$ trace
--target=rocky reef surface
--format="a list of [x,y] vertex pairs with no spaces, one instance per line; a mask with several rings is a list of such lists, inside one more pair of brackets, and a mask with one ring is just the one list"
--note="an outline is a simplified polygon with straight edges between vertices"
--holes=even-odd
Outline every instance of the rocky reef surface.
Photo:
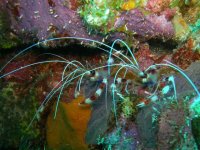
[[[124,40],[128,43],[130,41],[135,40],[140,42],[149,40],[150,39],[161,39],[165,41],[185,41],[190,34],[190,25],[194,25],[196,18],[190,19],[188,18],[189,13],[192,13],[190,9],[194,9],[196,14],[191,16],[198,16],[199,5],[198,1],[194,1],[186,3],[176,0],[159,0],[145,1],[139,0],[123,1],[117,0],[116,2],[108,1],[86,1],[86,2],[79,0],[56,0],[34,1],[18,0],[14,2],[10,0],[2,0],[0,7],[1,11],[0,24],[1,40],[2,47],[7,48],[15,47],[25,43],[31,43],[52,38],[67,37],[75,37],[88,38],[100,41],[106,41],[110,43],[119,38]],[[43,45],[49,47],[62,46],[74,42],[74,40],[64,42],[51,42],[46,43]],[[81,43],[81,40],[76,40],[76,43]],[[192,36],[195,42],[197,37]],[[182,16],[187,13],[188,15]],[[23,38],[25,35],[26,39]]]
[[32,150],[39,149],[59,150],[66,149],[100,150],[105,149],[112,150],[125,149],[129,150],[184,149],[195,150],[200,148],[200,130],[199,126],[200,118],[200,62],[200,1],[194,0],[96,0],[0,0],[0,7],[0,131],[0,149],[28,149]]

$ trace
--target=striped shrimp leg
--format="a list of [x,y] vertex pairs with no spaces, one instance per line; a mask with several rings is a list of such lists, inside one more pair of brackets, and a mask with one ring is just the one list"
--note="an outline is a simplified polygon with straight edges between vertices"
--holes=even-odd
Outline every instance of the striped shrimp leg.
[[96,71],[92,70],[94,71],[89,71],[86,73],[86,77],[87,75],[91,81],[93,81],[98,80],[99,76],[99,75],[98,71]]
[[79,106],[82,106],[86,104],[91,104],[98,99],[101,95],[104,89],[107,84],[107,78],[104,78],[102,82],[102,84],[101,82],[97,90],[94,95],[90,96],[92,97],[87,98],[81,102],[80,101]]
[[150,100],[143,98],[142,99],[141,97],[140,102],[137,106],[138,107],[142,107],[147,106],[150,102]]
[[115,83],[117,86],[121,86],[122,85],[121,92],[123,95],[126,91],[127,95],[129,93],[128,90],[128,85],[131,85],[132,83],[130,79],[122,78],[118,77],[120,78],[117,78]]

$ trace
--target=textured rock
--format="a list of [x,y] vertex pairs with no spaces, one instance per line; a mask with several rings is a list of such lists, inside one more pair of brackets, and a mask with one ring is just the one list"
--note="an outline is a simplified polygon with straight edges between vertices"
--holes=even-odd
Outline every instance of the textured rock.
[[126,25],[126,30],[132,32],[132,34],[135,34],[135,36],[140,38],[141,39],[145,40],[146,39],[157,38],[170,39],[172,38],[174,34],[174,30],[171,22],[166,19],[164,15],[159,16],[155,14],[151,14],[146,16],[145,15],[141,10],[136,8],[127,13],[124,12],[118,19],[116,23],[116,27]]
[[1,8],[7,8],[11,22],[11,29],[18,35],[28,35],[26,36],[30,41],[39,40],[40,40],[52,37],[67,36],[74,36],[88,38],[99,39],[94,37],[90,37],[85,28],[81,19],[76,12],[76,11],[71,8],[69,3],[65,4],[64,5],[64,1],[45,0],[34,1],[19,0],[14,2],[13,1],[9,1],[3,0],[2,5],[1,3]]
[[[195,93],[195,92],[191,85],[184,77],[179,74],[175,77],[175,83],[179,83],[175,85],[177,86],[176,87],[178,95],[184,96],[189,93]],[[199,90],[200,90],[200,83],[199,79],[200,75],[200,62],[195,62],[197,63],[193,63],[187,68],[186,73],[189,77],[192,80]]]
[[157,136],[158,128],[157,124],[155,124],[152,120],[152,116],[154,112],[151,105],[148,106],[143,108],[139,111],[137,115],[136,122],[138,130],[139,137],[144,148],[149,149],[156,149],[157,145]]
[[[91,32],[89,28],[84,22],[82,18],[80,17],[76,8],[80,5],[77,1],[63,1],[47,0],[49,1],[38,0],[37,2],[32,0],[28,1],[24,0],[18,0],[14,2],[10,0],[3,0],[0,5],[0,9],[6,9],[10,23],[10,29],[18,39],[21,39],[21,42],[26,43],[35,42],[54,37],[61,37],[66,36],[87,38],[96,40],[101,41],[106,39],[109,43],[118,38],[126,40],[126,35],[132,35],[132,39],[134,37],[144,40],[142,41],[147,40],[153,38],[170,39],[173,37],[174,33],[172,25],[170,21],[165,19],[165,15],[159,15],[154,14],[146,16],[138,9],[133,9],[128,12],[122,11],[117,12],[117,15],[114,19],[114,26],[109,28],[115,31],[105,35],[97,32]],[[69,41],[57,43],[53,42],[44,43],[44,46],[52,46],[69,44],[70,42],[74,42],[74,40]],[[125,26],[125,31],[117,28],[121,26]],[[101,30],[106,30],[107,27],[102,25]],[[27,38],[21,38],[25,36]]]
[[158,140],[158,149],[197,149],[196,144],[193,137],[191,129],[191,126],[187,125],[186,121],[187,117],[186,116],[186,112],[184,112],[184,108],[168,107],[170,108],[165,108],[163,109],[161,114],[159,123]]

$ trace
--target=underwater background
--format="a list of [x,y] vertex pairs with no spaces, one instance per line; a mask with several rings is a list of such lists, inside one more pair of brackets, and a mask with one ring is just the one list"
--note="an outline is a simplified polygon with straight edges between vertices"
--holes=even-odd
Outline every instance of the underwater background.
[[194,0],[0,0],[0,150],[122,150],[200,150],[200,12],[200,0]]

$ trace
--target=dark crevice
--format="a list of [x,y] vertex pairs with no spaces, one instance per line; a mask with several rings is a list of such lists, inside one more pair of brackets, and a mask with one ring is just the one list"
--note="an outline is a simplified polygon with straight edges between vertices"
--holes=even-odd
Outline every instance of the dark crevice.
[[172,51],[177,48],[178,44],[177,42],[171,40],[165,41],[164,41],[160,39],[152,39],[148,41],[148,43],[150,47],[150,49],[157,52],[158,51],[168,53],[174,52]]

